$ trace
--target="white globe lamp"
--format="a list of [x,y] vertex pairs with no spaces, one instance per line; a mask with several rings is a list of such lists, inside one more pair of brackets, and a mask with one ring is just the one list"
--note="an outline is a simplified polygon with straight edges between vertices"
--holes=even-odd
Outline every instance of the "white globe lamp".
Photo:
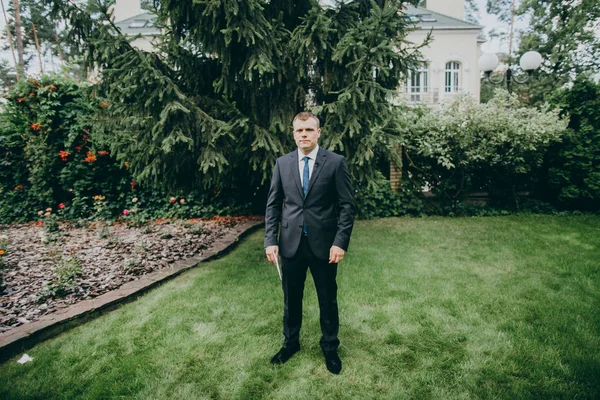
[[529,73],[531,73],[535,70],[540,66],[542,62],[542,58],[541,54],[536,51],[529,51],[524,53],[520,59],[520,65],[521,69]]
[[499,61],[497,56],[495,54],[489,53],[485,53],[487,54],[484,54],[480,57],[478,62],[480,70],[486,72],[484,73],[489,73],[494,70],[498,65]]

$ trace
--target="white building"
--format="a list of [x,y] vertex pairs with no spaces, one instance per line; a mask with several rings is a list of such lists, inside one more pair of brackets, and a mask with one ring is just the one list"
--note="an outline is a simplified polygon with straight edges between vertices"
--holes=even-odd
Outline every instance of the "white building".
[[141,37],[133,41],[132,45],[144,51],[152,51],[153,47],[152,43],[156,35],[160,32],[154,25],[156,16],[142,8],[142,1],[138,0],[116,0],[112,10],[115,24],[124,34],[133,36],[142,35]]
[[423,103],[433,108],[443,101],[451,99],[458,93],[468,93],[479,101],[480,95],[480,72],[478,66],[478,60],[481,54],[480,44],[484,42],[480,34],[482,27],[478,25],[465,21],[465,7],[464,0],[427,0],[426,8],[407,6],[406,13],[415,23],[417,29],[408,35],[408,40],[416,44],[422,43],[430,31],[432,32],[432,41],[430,45],[421,49],[425,61],[419,70],[411,72],[407,81],[400,85],[400,90],[405,100],[412,103]]

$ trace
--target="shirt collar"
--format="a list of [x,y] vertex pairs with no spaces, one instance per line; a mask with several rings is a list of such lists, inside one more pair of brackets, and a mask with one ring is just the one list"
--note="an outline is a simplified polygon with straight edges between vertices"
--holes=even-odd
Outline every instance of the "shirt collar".
[[[312,161],[316,160],[317,154],[319,149],[319,145],[317,144],[315,148],[307,155]],[[298,153],[299,161],[303,161],[302,160],[305,156],[300,149],[298,149]]]

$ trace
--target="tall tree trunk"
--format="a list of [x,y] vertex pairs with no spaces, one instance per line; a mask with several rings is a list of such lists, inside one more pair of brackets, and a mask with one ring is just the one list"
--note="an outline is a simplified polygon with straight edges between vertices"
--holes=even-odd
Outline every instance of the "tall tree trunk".
[[12,37],[10,30],[9,20],[8,20],[5,8],[2,0],[0,0],[0,5],[2,6],[2,10],[3,12],[6,25],[7,35],[7,39],[9,42],[10,48],[15,66],[16,70],[16,78],[18,81],[20,76],[14,49]]
[[18,60],[18,66],[17,68],[20,74],[24,74],[24,67],[23,44],[21,23],[20,14],[20,9],[19,0],[13,0],[13,10],[15,22],[15,35],[17,48]]
[[44,74],[43,61],[40,47],[37,35],[37,31],[35,26],[36,25],[32,23],[32,29],[34,37],[36,48],[38,55],[40,66],[40,70],[42,75]]

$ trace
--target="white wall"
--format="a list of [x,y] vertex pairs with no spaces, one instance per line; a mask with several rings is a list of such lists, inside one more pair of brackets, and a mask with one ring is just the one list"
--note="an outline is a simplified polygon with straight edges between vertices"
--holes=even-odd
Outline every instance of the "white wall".
[[463,20],[465,19],[465,5],[464,0],[426,0],[426,8],[433,11],[456,18]]
[[155,38],[151,36],[143,36],[131,42],[132,46],[144,51],[149,52],[154,52],[155,50],[153,42],[155,41]]
[[115,4],[113,9],[115,22],[118,22],[138,15],[142,13],[141,2],[140,0],[116,0]]
[[[437,92],[437,100],[441,102],[452,98],[455,94],[445,93],[445,64],[449,61],[457,61],[461,63],[461,86],[463,91],[469,93],[478,102],[480,98],[480,80],[478,64],[478,60],[480,53],[480,47],[476,40],[478,31],[436,30],[432,33],[433,39],[429,46],[421,49],[422,54],[429,64],[429,91],[433,93]],[[423,42],[427,33],[423,31],[413,31],[408,35],[408,40],[417,44]],[[434,102],[433,95],[428,102]]]

